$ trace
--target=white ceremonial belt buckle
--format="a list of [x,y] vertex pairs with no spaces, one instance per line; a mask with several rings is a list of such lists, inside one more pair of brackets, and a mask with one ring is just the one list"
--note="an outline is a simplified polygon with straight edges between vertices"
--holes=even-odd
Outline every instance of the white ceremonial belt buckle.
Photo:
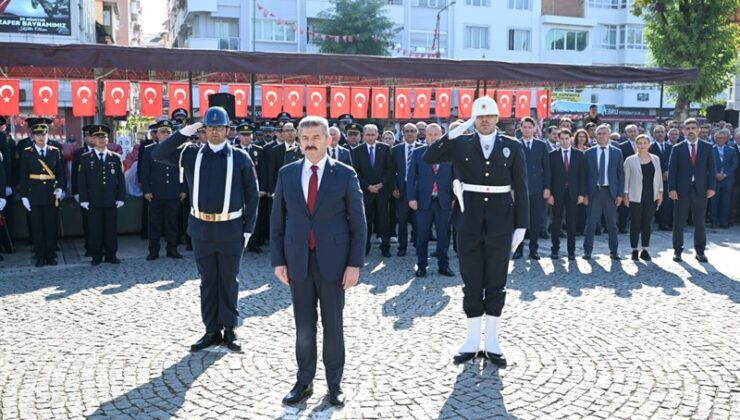
[[225,214],[219,213],[208,213],[197,211],[191,208],[190,214],[196,218],[203,221],[208,222],[220,222],[233,220],[238,218],[242,216],[242,211],[241,209],[237,211]]
[[463,184],[463,191],[482,193],[495,194],[511,193],[511,186],[509,185],[497,186],[483,185],[467,184]]

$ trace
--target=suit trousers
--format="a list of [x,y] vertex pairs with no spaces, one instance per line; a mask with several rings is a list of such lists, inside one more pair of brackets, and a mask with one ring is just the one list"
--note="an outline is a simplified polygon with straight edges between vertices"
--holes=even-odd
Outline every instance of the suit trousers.
[[732,185],[729,184],[727,179],[717,182],[717,188],[715,196],[711,200],[711,213],[710,218],[712,224],[718,224],[724,226],[729,224],[729,215],[731,207],[732,189]]
[[98,259],[104,256],[108,259],[116,256],[118,246],[117,239],[117,210],[115,206],[110,207],[91,207],[88,212],[88,230],[90,235],[89,246],[89,250],[90,254],[94,259]]
[[609,251],[615,255],[618,251],[618,233],[616,221],[617,217],[617,208],[615,205],[615,201],[611,196],[608,188],[596,188],[593,194],[589,198],[588,213],[583,245],[585,255],[591,255],[593,248],[594,237],[597,226],[603,217],[605,226],[604,226],[608,233]]
[[629,217],[629,209],[623,204],[621,204],[618,209],[618,227],[620,231],[623,231],[627,229],[627,225]]
[[[537,254],[539,247],[539,235],[545,225],[545,223],[547,216],[547,209],[546,202],[543,197],[542,192],[538,194],[530,194],[529,197],[530,208],[529,217],[529,228],[527,232],[529,240],[529,254]],[[522,252],[524,245],[523,241],[518,247],[517,252]]]
[[160,239],[163,233],[166,239],[167,247],[167,252],[172,252],[176,251],[178,239],[178,221],[181,203],[179,199],[171,199],[167,200],[154,198],[149,204],[149,252],[156,255],[160,249]]
[[552,252],[558,252],[560,245],[560,235],[563,216],[565,215],[566,228],[567,234],[567,251],[570,256],[575,253],[576,230],[577,210],[577,197],[570,192],[569,188],[566,188],[562,196],[555,198],[555,202],[553,208],[553,220],[551,228]]
[[[732,189],[731,208],[729,219],[729,224],[735,224],[736,222],[740,222],[740,181],[736,181]],[[740,171],[740,169],[737,170]]]
[[390,238],[388,214],[388,193],[381,192],[380,194],[368,193],[363,194],[363,200],[365,209],[367,224],[367,247],[369,250],[373,231],[377,231],[382,241],[380,246],[381,250],[386,250],[390,249]]
[[292,297],[296,330],[296,356],[298,367],[297,382],[303,385],[311,383],[315,377],[317,361],[317,324],[318,320],[317,303],[321,311],[321,319],[323,330],[323,358],[326,374],[327,383],[330,387],[340,385],[343,374],[345,359],[345,350],[343,330],[343,310],[345,302],[345,294],[342,284],[342,279],[323,279],[319,271],[318,262],[315,250],[310,250],[309,254],[308,275],[305,281],[301,282],[291,281],[290,286]]
[[668,187],[668,182],[663,182],[664,199],[661,205],[658,209],[656,213],[656,220],[659,227],[669,229],[673,224],[673,200],[668,199],[667,195]]
[[148,201],[142,197],[142,204],[141,227],[141,239],[148,239],[149,210],[149,201]]
[[637,249],[640,237],[642,238],[642,247],[645,248],[649,246],[651,234],[651,225],[656,205],[654,201],[642,197],[640,202],[629,202],[630,220],[630,243],[632,249]]
[[91,255],[90,239],[89,218],[88,219],[89,210],[85,210],[84,208],[80,207],[81,214],[82,226],[84,238],[84,245],[86,252]]
[[450,232],[450,218],[451,210],[443,210],[438,199],[434,196],[429,209],[420,209],[416,210],[416,231],[417,235],[416,242],[417,264],[419,268],[427,267],[428,263],[428,244],[431,236],[432,228],[432,224],[434,224],[437,239],[435,255],[438,261],[438,268],[449,267],[449,260],[448,253]]
[[[415,211],[410,208],[408,204],[408,200],[405,199],[405,192],[401,192],[401,197],[396,200],[396,204],[398,227],[398,250],[404,250],[407,248],[409,235],[408,228],[410,222],[412,226],[412,234],[416,234]],[[412,240],[412,242],[415,246],[415,236]]]
[[214,242],[197,240],[192,238],[193,250],[197,268],[201,276],[200,295],[200,302],[202,319],[207,332],[214,332],[219,331],[224,327],[234,327],[238,325],[238,311],[237,307],[239,287],[238,276],[243,248],[243,241]]
[[53,205],[32,205],[29,217],[30,223],[33,227],[31,233],[34,250],[34,258],[38,260],[53,259],[57,258],[56,251],[58,236],[58,208]]
[[687,195],[680,195],[674,204],[673,248],[675,253],[679,253],[683,251],[684,239],[684,234],[683,230],[687,223],[689,211],[691,212],[694,226],[694,245],[695,249],[698,254],[703,254],[706,246],[706,234],[705,230],[707,203],[706,192],[702,191],[697,191],[695,185],[692,184]]

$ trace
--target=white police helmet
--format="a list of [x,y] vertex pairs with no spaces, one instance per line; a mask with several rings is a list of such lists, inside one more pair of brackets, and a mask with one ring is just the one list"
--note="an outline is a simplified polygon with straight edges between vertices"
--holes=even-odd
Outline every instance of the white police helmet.
[[483,96],[476,99],[473,104],[472,113],[472,118],[476,118],[480,116],[487,116],[494,115],[498,116],[499,112],[497,104],[493,99],[487,96]]

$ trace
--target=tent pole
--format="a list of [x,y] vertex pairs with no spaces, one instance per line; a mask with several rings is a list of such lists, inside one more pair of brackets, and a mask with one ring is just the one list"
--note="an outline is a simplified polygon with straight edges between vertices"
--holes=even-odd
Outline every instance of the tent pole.
[[484,80],[483,83],[483,96],[487,95],[487,80]]
[[658,123],[661,124],[663,123],[663,118],[664,98],[664,83],[665,82],[661,81],[660,88],[660,105],[658,113]]
[[477,99],[479,96],[480,84],[480,80],[476,80],[476,86],[474,95],[474,99]]
[[[188,72],[189,95],[189,114],[192,118],[194,116],[193,105],[193,83],[192,72]],[[201,111],[200,113],[201,115],[201,119],[204,115],[204,112]]]
[[257,121],[256,114],[255,98],[256,94],[255,87],[255,77],[254,73],[250,73],[250,91],[251,95],[250,99],[251,103],[251,110],[250,115],[252,120],[256,122]]

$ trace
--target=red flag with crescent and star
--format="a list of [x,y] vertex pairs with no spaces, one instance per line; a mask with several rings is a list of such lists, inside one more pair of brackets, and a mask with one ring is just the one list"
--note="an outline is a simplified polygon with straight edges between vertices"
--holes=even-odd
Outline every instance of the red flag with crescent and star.
[[350,99],[351,91],[350,87],[336,87],[332,86],[330,90],[331,91],[330,98],[330,114],[331,118],[339,118],[342,114],[346,114],[350,113],[351,107],[351,103]]
[[467,119],[471,117],[473,101],[474,101],[474,89],[470,88],[463,89],[457,89],[458,97],[458,117],[460,118]]
[[235,116],[239,118],[244,118],[248,117],[249,113],[249,101],[250,85],[244,84],[230,84],[228,87],[229,93],[235,96]]
[[169,83],[168,88],[169,108],[170,112],[174,111],[175,109],[182,108],[189,110],[190,106],[190,86],[186,83]]
[[304,85],[283,85],[283,111],[289,113],[294,118],[303,117],[303,99]]
[[275,118],[281,112],[282,102],[282,87],[274,85],[262,85],[262,118]]
[[450,116],[452,91],[450,88],[436,88],[435,91],[435,116],[441,118],[447,118]]
[[306,107],[307,115],[326,117],[326,86],[307,86],[306,99]]
[[35,115],[44,116],[56,116],[58,113],[58,81],[54,80],[32,80],[33,104],[33,110]]
[[83,80],[79,81],[71,81],[72,107],[72,113],[74,117],[90,117],[96,115],[96,98],[97,82],[90,80]]
[[163,93],[162,83],[158,82],[139,82],[140,110],[141,116],[157,117],[162,115],[163,111],[162,91]]
[[516,109],[516,118],[521,118],[526,117],[531,115],[531,90],[524,90],[522,91],[517,91],[517,95],[516,100],[517,100]]
[[510,118],[512,114],[512,109],[513,91],[509,90],[498,90],[496,93],[497,97],[496,101],[498,106],[500,118]]
[[407,119],[411,118],[411,88],[396,88],[394,94],[394,114],[396,119]]
[[384,119],[388,118],[389,108],[389,88],[372,88],[372,101],[371,114],[372,118]]
[[425,119],[429,118],[430,114],[431,100],[431,88],[414,88],[414,108],[413,115],[415,119]]
[[105,96],[104,94],[105,115],[114,117],[121,116],[126,116],[130,89],[130,82],[126,81],[105,81],[104,88]]
[[368,115],[368,106],[370,98],[370,89],[367,87],[351,87],[351,113],[355,119],[366,119]]
[[220,89],[220,84],[200,83],[198,84],[199,96],[199,112],[201,116],[204,116],[206,112],[210,105],[209,104],[208,97],[213,94],[219,93]]
[[538,90],[536,93],[537,102],[536,100],[537,113],[537,117],[541,119],[550,117],[550,90]]

